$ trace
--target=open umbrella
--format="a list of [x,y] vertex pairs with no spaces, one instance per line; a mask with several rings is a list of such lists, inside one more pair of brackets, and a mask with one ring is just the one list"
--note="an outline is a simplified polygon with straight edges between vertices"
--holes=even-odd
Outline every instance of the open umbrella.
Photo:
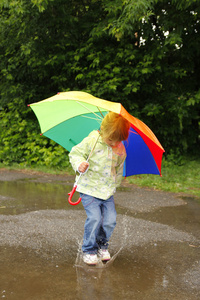
[[129,114],[121,104],[97,98],[85,92],[75,91],[71,91],[69,92],[63,92],[42,101],[35,103],[29,105],[37,116],[40,126],[42,134],[47,137],[55,141],[69,151],[70,151],[73,146],[81,142],[92,130],[99,129],[103,117],[110,111],[112,111],[121,115],[131,123],[131,127],[129,133],[128,141],[124,141],[125,149],[126,147],[127,157],[124,166],[123,176],[125,177],[138,174],[156,174],[161,175],[161,167],[162,157],[164,150],[157,138],[147,125],[140,120]]

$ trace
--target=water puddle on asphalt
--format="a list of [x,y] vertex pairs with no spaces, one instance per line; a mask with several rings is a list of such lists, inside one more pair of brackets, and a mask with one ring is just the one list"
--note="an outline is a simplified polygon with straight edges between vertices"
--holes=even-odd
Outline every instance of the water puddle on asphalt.
[[151,221],[152,222],[156,222],[169,225],[181,230],[188,232],[192,232],[196,237],[200,239],[200,204],[193,198],[185,198],[185,197],[182,199],[187,200],[187,205],[182,205],[174,207],[168,207],[160,208],[157,210],[152,212],[146,213],[139,213],[134,217],[140,218]]
[[[82,234],[85,218],[82,205],[72,207],[67,203],[68,193],[72,188],[62,183],[40,183],[35,180],[19,180],[17,181],[0,181],[0,226],[4,226],[5,230],[0,232],[0,298],[19,300],[52,300],[83,300],[130,300],[140,300],[145,299],[153,300],[168,299],[196,300],[200,297],[198,286],[200,282],[196,279],[195,274],[199,274],[200,263],[197,254],[199,247],[197,240],[194,244],[185,241],[151,241],[146,244],[133,246],[128,248],[126,244],[129,240],[129,236],[126,230],[126,214],[131,218],[139,218],[153,222],[177,226],[178,229],[190,229],[197,233],[198,224],[200,213],[198,204],[193,203],[187,206],[176,208],[162,208],[162,215],[160,211],[143,214],[133,214],[125,209],[118,209],[118,213],[125,216],[121,225],[123,229],[123,233],[113,247],[111,263],[101,264],[96,267],[89,267],[82,262],[80,248],[80,242],[76,244],[74,236],[78,233],[76,228],[80,228],[80,237]],[[184,277],[188,265],[193,268],[188,276],[192,276],[194,269],[194,277]],[[67,218],[71,220],[70,227],[63,228],[66,223],[62,223],[62,219]],[[58,246],[60,242],[59,233],[66,232],[66,238],[62,240],[63,244]],[[33,227],[37,229],[37,237],[33,236],[31,225],[32,217],[34,221]],[[45,231],[42,225],[52,223]],[[135,234],[148,234],[148,232],[137,232]],[[74,198],[75,202],[79,197],[78,193]],[[17,236],[14,244],[12,240]],[[23,223],[26,228],[23,232]],[[69,237],[70,233],[74,239]],[[5,228],[9,228],[8,233]]]
[[[34,181],[24,180],[20,180],[16,181],[0,181],[0,213],[13,215],[33,211],[47,209],[66,209],[70,208],[70,204],[68,202],[68,194],[71,190],[71,186],[66,185],[57,183],[39,183]],[[74,194],[73,201],[77,201],[78,197],[79,197],[78,192]],[[77,206],[74,206],[74,209],[81,209]]]
[[[137,254],[135,258],[120,256],[115,262],[106,268],[94,268],[86,266],[81,268],[74,265],[73,262],[65,261],[56,262],[50,259],[46,260],[40,258],[27,249],[19,248],[0,247],[1,254],[0,261],[0,274],[1,278],[0,287],[0,298],[19,300],[35,299],[39,300],[61,299],[71,300],[80,299],[91,300],[95,299],[106,300],[137,299],[168,299],[156,297],[156,289],[159,288],[161,296],[163,292],[169,293],[168,288],[169,284],[167,275],[157,266],[152,265],[148,260],[139,258]],[[143,298],[144,295],[152,294],[153,298]]]

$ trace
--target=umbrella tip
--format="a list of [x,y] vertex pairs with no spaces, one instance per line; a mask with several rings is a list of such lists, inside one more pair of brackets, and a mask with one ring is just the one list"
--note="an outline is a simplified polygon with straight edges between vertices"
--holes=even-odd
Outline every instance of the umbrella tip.
[[58,96],[60,93],[61,92],[57,92]]
[[40,136],[44,135],[42,134],[44,133],[40,133]]
[[26,105],[29,107],[30,107],[30,104]]

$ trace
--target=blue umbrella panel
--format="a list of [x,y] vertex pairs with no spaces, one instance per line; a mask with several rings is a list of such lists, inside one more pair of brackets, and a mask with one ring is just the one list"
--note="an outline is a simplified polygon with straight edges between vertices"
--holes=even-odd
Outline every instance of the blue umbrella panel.
[[140,135],[131,127],[130,130],[128,140],[123,142],[126,149],[127,155],[127,157],[125,163],[124,162],[123,176],[126,177],[139,174],[153,174],[160,175],[160,173],[153,156],[150,151],[148,147]]

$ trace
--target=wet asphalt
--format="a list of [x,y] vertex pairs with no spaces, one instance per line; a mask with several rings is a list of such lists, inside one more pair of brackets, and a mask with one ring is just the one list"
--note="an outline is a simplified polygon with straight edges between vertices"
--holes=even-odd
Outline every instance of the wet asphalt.
[[200,299],[200,202],[188,195],[173,194],[130,185],[125,180],[122,186],[115,195],[115,200],[117,212],[117,225],[110,241],[110,249],[113,259],[107,266],[100,264],[96,267],[89,267],[82,263],[80,251],[86,215],[81,204],[72,207],[67,201],[67,194],[72,188],[74,177],[65,175],[51,175],[34,172],[19,171],[0,170],[0,298],[20,300],[27,299],[75,299],[100,300],[137,299],[168,300],[172,299],[193,300]]

